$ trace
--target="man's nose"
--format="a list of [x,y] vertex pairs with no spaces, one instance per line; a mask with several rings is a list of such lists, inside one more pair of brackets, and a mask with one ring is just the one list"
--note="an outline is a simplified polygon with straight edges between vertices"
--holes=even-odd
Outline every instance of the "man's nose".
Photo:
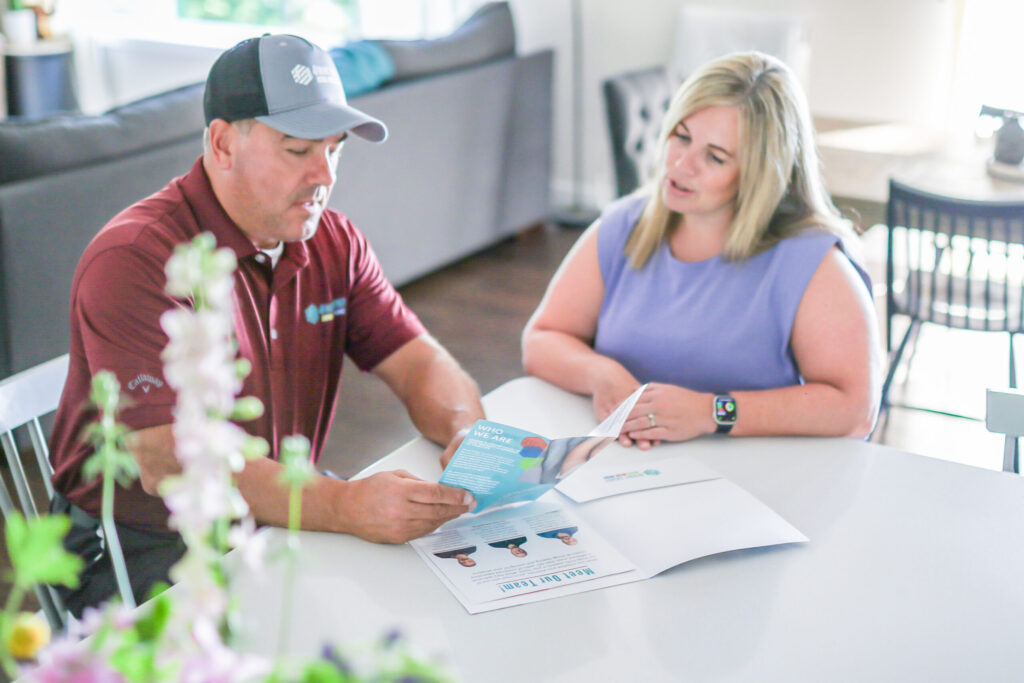
[[313,155],[312,166],[309,172],[311,184],[327,186],[333,185],[336,177],[336,169],[338,158],[336,154],[332,153],[326,146],[322,153]]

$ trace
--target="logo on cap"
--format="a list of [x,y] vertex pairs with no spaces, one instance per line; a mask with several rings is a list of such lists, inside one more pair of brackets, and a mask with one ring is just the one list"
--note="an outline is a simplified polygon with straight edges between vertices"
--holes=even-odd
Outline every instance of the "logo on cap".
[[296,64],[290,72],[294,81],[300,85],[307,85],[311,83],[313,79],[313,75],[310,68],[301,64]]

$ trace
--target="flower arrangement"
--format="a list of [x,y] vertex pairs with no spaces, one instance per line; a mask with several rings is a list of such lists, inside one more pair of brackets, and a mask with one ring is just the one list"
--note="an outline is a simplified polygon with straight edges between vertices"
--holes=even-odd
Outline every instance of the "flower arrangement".
[[[235,259],[230,249],[216,249],[213,236],[205,233],[178,247],[166,266],[168,293],[192,304],[166,312],[160,322],[170,340],[163,353],[166,381],[178,392],[172,429],[181,472],[161,482],[160,492],[170,512],[170,525],[180,533],[188,550],[170,572],[175,584],[134,609],[131,592],[88,614],[51,643],[48,624],[38,615],[17,611],[26,592],[38,582],[76,586],[82,560],[64,550],[61,542],[71,525],[67,516],[47,515],[27,520],[16,512],[7,518],[6,539],[12,565],[11,593],[0,619],[0,662],[8,676],[41,683],[64,681],[295,681],[353,683],[357,681],[440,681],[448,678],[435,664],[418,660],[396,632],[384,635],[369,651],[354,655],[326,642],[319,658],[291,662],[282,648],[288,628],[303,486],[314,476],[307,439],[297,435],[283,440],[281,485],[288,489],[289,529],[278,652],[272,657],[241,653],[232,647],[230,585],[219,563],[224,552],[235,547],[254,566],[266,563],[261,537],[233,478],[249,459],[267,455],[267,442],[250,436],[230,420],[251,420],[261,415],[264,406],[254,397],[236,398],[251,367],[239,358],[230,319]],[[122,445],[126,429],[115,421],[120,388],[113,374],[101,371],[93,379],[91,396],[100,417],[90,434],[96,450],[86,465],[86,475],[103,477],[102,522],[108,538],[117,537],[113,521],[113,485],[130,483],[138,474],[134,460]],[[122,557],[112,552],[116,572],[126,574]]]

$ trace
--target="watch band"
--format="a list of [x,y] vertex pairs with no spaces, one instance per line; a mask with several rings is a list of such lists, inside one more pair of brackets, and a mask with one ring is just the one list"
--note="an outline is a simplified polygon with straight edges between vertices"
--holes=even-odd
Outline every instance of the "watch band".
[[718,423],[715,432],[717,434],[728,434],[731,430],[733,426],[733,423],[724,424],[722,423]]

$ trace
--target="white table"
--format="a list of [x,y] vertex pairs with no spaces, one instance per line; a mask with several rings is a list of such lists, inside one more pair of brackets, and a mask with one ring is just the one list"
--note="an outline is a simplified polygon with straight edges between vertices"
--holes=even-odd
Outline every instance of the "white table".
[[[349,536],[302,533],[290,650],[314,654],[323,639],[362,640],[396,625],[425,650],[445,650],[465,681],[1024,681],[1024,480],[1020,476],[973,468],[848,439],[708,437],[664,447],[703,461],[765,502],[810,537],[808,544],[735,552],[686,563],[646,581],[470,616],[408,546],[378,546]],[[485,398],[489,417],[555,437],[584,433],[594,424],[589,402],[534,379],[516,379]],[[239,571],[247,647],[273,652],[280,613],[280,590],[275,587],[277,569],[261,579]],[[439,477],[438,447],[417,439],[380,461],[363,474],[402,467],[427,479]]]
[[866,126],[838,128],[817,134],[817,143],[823,166],[826,187],[840,208],[849,207],[856,209],[861,215],[864,229],[884,221],[889,179],[893,178],[936,194],[966,199],[991,201],[1024,200],[1024,183],[994,178],[986,172],[986,160],[993,155],[993,139],[976,140],[969,134],[957,136],[945,131],[931,130],[908,124],[891,123]]

